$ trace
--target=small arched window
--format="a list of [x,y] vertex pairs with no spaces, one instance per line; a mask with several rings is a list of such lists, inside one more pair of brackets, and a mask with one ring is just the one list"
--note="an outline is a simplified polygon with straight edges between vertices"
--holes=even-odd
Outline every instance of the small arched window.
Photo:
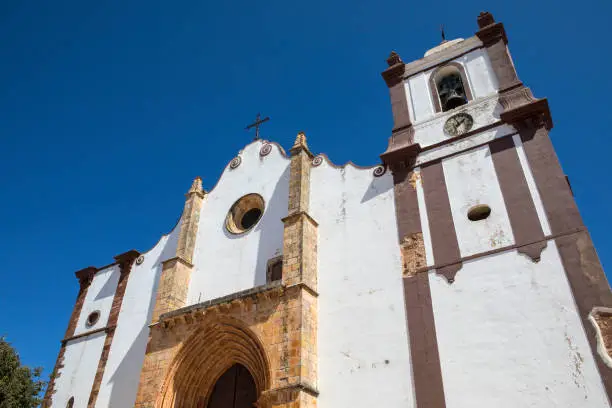
[[430,77],[430,86],[433,94],[434,104],[437,112],[445,112],[466,104],[472,99],[465,72],[460,64],[452,62],[435,70]]
[[66,408],[73,408],[74,404],[74,397],[71,397],[68,402],[66,406]]

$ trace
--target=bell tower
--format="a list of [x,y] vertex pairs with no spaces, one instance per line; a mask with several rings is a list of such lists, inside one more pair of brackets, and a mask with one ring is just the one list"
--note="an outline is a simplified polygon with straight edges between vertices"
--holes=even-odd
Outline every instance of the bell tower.
[[[388,147],[380,157],[393,174],[399,245],[403,262],[403,280],[416,407],[477,406],[507,404],[473,381],[481,376],[492,390],[505,390],[505,397],[516,396],[515,405],[525,405],[524,389],[533,390],[533,398],[546,398],[545,392],[554,392],[570,406],[580,406],[587,398],[593,406],[608,406],[612,382],[605,329],[591,316],[612,306],[612,294],[548,134],[553,125],[546,98],[536,98],[518,77],[508,49],[508,39],[503,25],[486,11],[477,18],[478,30],[473,37],[446,41],[426,52],[423,58],[406,64],[395,51],[387,58],[388,68],[381,74],[389,89],[394,124]],[[560,374],[562,367],[547,379],[533,377],[531,367],[519,375],[516,366],[534,361],[567,360],[567,354],[585,370]],[[526,339],[522,349],[516,342],[502,347],[496,339]],[[542,313],[542,308],[558,308],[563,303],[564,313]],[[515,377],[524,374],[536,383],[524,384]],[[559,333],[545,340],[537,330]],[[517,301],[507,312],[498,302],[509,304]],[[479,363],[485,360],[505,362],[500,365]],[[553,350],[570,349],[553,358]],[[462,370],[469,374],[462,380],[458,374]],[[571,382],[582,390],[577,395]],[[590,381],[603,387],[583,385]],[[531,288],[524,279],[531,275]],[[531,323],[540,327],[532,332]],[[490,313],[476,311],[491,308]]]

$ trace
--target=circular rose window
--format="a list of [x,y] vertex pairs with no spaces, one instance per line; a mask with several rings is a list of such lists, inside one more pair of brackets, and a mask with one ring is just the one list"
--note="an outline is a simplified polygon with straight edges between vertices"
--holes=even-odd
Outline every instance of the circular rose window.
[[264,199],[259,195],[254,193],[243,196],[233,204],[226,218],[226,227],[229,232],[235,234],[241,234],[251,229],[257,224],[264,212]]
[[100,311],[95,311],[91,313],[88,315],[86,323],[87,327],[89,327],[94,326],[98,321],[100,317]]

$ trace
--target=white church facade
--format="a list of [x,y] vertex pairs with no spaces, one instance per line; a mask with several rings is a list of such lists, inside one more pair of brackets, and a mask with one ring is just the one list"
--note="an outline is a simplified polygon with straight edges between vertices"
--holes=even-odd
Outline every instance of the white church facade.
[[370,168],[334,165],[325,155],[312,153],[302,132],[287,153],[278,144],[259,139],[248,145],[230,161],[213,190],[205,191],[197,177],[186,195],[185,208],[177,225],[148,252],[129,251],[115,257],[113,264],[76,271],[80,289],[43,404],[55,408],[203,408],[290,407],[351,408],[557,407],[609,407],[612,387],[612,293],[551,142],[552,121],[546,99],[536,99],[518,77],[509,53],[504,28],[490,13],[480,13],[476,36],[442,43],[419,60],[406,64],[393,52],[382,75],[390,93],[394,126],[380,165]]

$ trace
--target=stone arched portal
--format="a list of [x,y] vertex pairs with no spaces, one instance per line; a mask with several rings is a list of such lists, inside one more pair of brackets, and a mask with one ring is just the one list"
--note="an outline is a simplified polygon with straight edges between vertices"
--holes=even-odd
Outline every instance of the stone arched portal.
[[256,336],[239,322],[229,319],[222,321],[217,321],[203,327],[195,332],[184,344],[176,356],[168,372],[156,407],[161,408],[207,408],[216,384],[220,381],[224,381],[222,377],[234,368],[242,367],[248,374],[248,378],[252,380],[256,398],[270,387],[269,365],[263,348]]

